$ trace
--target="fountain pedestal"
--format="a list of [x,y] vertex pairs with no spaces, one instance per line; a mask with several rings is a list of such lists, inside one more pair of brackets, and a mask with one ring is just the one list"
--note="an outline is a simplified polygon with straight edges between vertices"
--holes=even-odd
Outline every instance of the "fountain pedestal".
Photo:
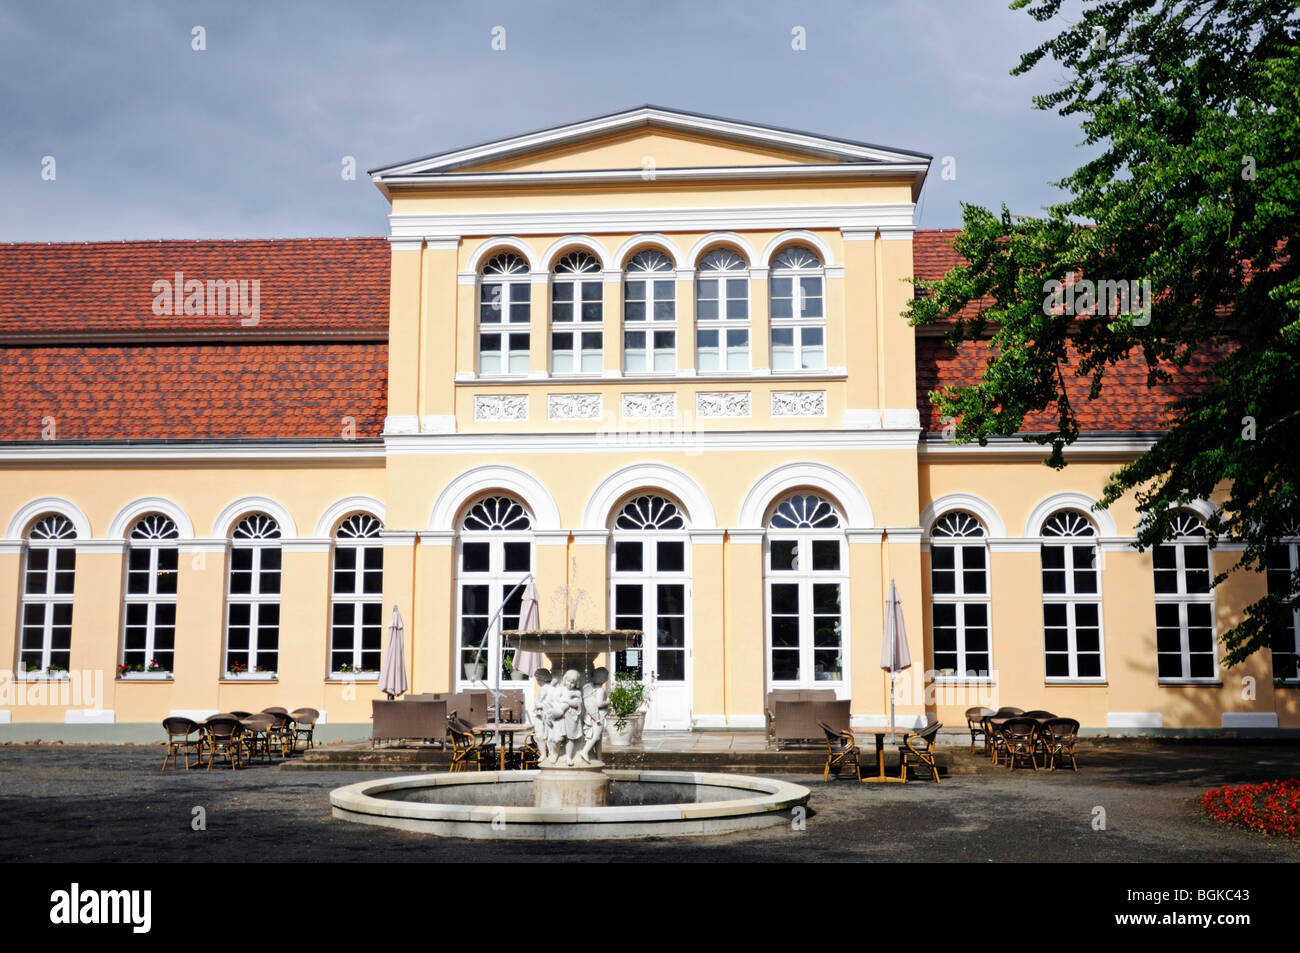
[[608,670],[593,668],[596,656],[623,650],[639,642],[642,632],[634,630],[606,630],[592,631],[542,630],[538,631],[506,631],[503,635],[507,644],[522,650],[546,655],[551,667],[534,673],[539,683],[533,714],[534,733],[542,756],[534,789],[535,808],[567,808],[601,806],[608,804],[609,781],[599,756],[608,700]]

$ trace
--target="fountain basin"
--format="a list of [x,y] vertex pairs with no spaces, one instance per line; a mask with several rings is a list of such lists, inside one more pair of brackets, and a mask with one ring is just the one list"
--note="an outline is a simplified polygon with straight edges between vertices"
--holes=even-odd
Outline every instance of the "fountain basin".
[[793,808],[805,806],[811,794],[807,788],[780,780],[716,773],[661,771],[609,770],[610,796],[607,806],[563,807],[533,807],[533,783],[539,771],[518,771],[412,775],[367,781],[333,790],[329,796],[334,818],[441,836],[476,838],[576,840],[719,834],[789,824]]

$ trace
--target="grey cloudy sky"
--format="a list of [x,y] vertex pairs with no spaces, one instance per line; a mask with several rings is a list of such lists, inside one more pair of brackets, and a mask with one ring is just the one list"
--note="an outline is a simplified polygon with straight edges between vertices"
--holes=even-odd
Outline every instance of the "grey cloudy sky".
[[[1034,213],[1057,194],[1049,185],[1080,162],[1076,123],[1032,109],[1031,98],[1062,80],[1052,65],[1015,79],[1008,74],[1020,54],[1060,26],[1036,23],[1001,0],[874,0],[870,2],[545,2],[201,2],[129,3],[0,1],[0,241],[202,237],[269,237],[385,234],[387,205],[363,169],[647,102],[931,153],[937,158],[921,200],[920,224],[927,228],[960,225],[960,200]],[[343,155],[357,157],[356,181],[339,176]],[[791,50],[791,29],[805,27],[807,51]],[[941,179],[939,158],[956,159],[956,179]],[[491,50],[491,31],[506,27],[506,51]],[[206,51],[191,49],[192,27],[206,31]],[[41,179],[44,156],[55,157],[56,179]]]

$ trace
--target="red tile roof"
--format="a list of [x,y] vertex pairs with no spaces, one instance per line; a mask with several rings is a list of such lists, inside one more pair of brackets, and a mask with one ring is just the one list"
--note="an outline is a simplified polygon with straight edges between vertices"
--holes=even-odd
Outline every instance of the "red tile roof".
[[0,441],[40,441],[47,416],[54,418],[56,440],[177,439],[231,438],[252,439],[299,438],[342,438],[346,417],[355,418],[355,437],[379,437],[386,408],[387,344],[369,342],[312,342],[302,343],[141,346],[10,347],[0,349]]
[[[197,331],[218,333],[367,332],[387,336],[390,246],[384,237],[264,240],[180,240],[73,243],[0,243],[0,336],[93,336],[105,333],[130,333],[162,336]],[[237,306],[226,305],[226,314],[154,314],[157,281],[175,284],[178,271],[185,281],[202,281],[206,293],[209,281],[245,281],[248,304],[257,280],[259,321],[254,327],[243,323]]]
[[[951,240],[960,233],[960,229],[917,230],[913,237],[913,277],[929,280],[939,280],[952,268],[966,262],[952,247]],[[982,307],[990,307],[993,303],[992,298],[970,303],[961,311],[962,317],[973,318]],[[952,325],[952,318],[940,318],[926,328],[942,329]],[[925,334],[924,328],[918,328],[918,334]]]
[[[1194,358],[1188,367],[1176,373],[1173,381],[1150,389],[1146,386],[1146,364],[1139,355],[1134,354],[1125,362],[1107,369],[1102,391],[1096,400],[1088,401],[1087,395],[1091,382],[1089,377],[1078,377],[1065,368],[1064,377],[1068,393],[1082,430],[1094,432],[1150,432],[1168,429],[1167,403],[1195,394],[1205,388],[1205,381],[1197,375],[1210,363],[1208,357]],[[929,401],[928,392],[945,387],[978,383],[989,353],[985,342],[964,341],[956,350],[939,337],[918,337],[917,342],[917,399],[923,431],[940,432],[943,426],[938,409]],[[1023,433],[1044,432],[1054,428],[1054,411],[1033,414],[1024,422]]]

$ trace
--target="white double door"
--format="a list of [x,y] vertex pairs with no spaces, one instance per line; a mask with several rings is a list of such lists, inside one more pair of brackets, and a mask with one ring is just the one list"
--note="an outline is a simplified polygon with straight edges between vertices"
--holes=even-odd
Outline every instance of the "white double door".
[[652,687],[645,725],[648,730],[691,728],[691,659],[690,616],[691,584],[688,570],[689,542],[685,535],[615,533],[612,543],[610,585],[611,625],[617,629],[637,629],[644,632],[641,646],[615,653],[614,671],[630,671]]

